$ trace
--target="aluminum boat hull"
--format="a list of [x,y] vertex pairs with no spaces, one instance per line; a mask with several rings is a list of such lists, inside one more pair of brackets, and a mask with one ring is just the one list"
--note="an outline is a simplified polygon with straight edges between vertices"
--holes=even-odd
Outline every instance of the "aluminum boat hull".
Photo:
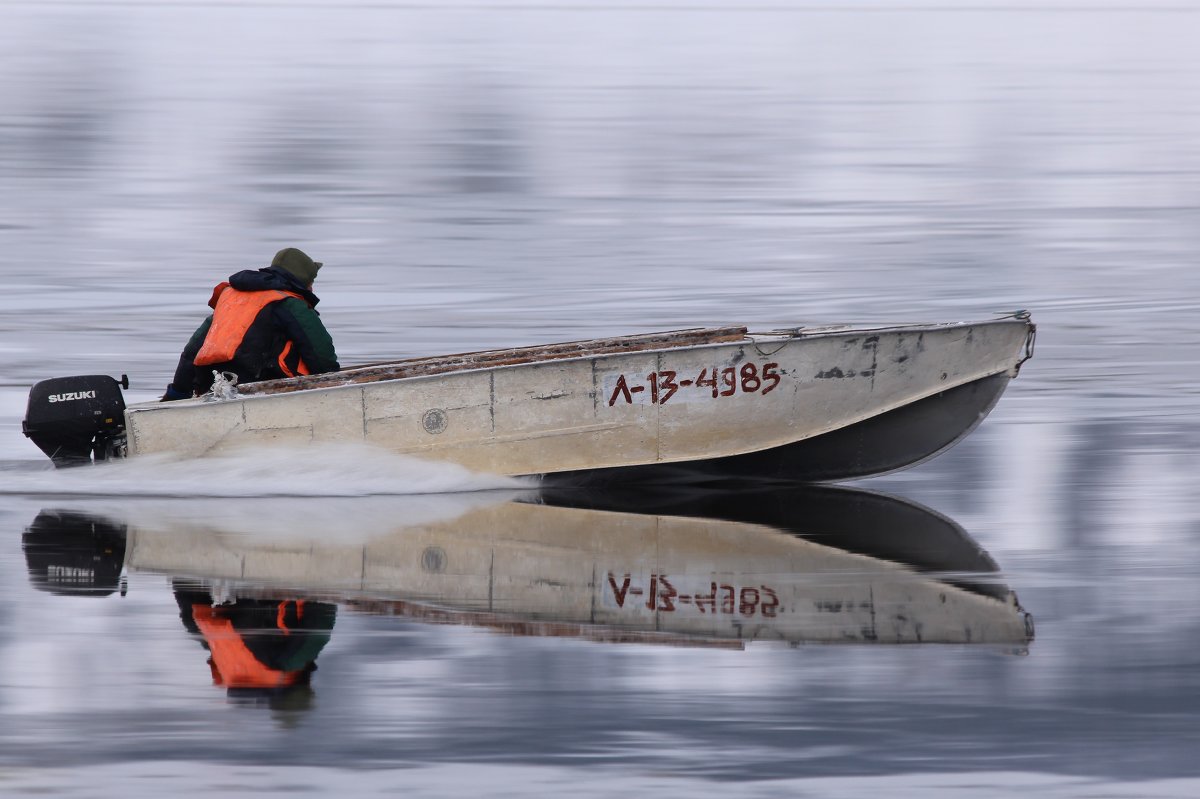
[[425,459],[454,462],[477,471],[507,475],[558,475],[567,480],[611,479],[627,469],[630,477],[737,475],[812,480],[846,479],[895,470],[932,457],[971,431],[989,411],[1031,351],[1033,326],[1025,315],[973,323],[808,329],[722,337],[714,342],[674,341],[668,336],[652,348],[624,352],[620,346],[589,352],[588,347],[505,359],[504,352],[458,356],[452,367],[418,369],[400,364],[246,387],[248,394],[222,401],[193,400],[133,405],[125,411],[128,455],[168,452],[196,457],[245,447],[322,442],[358,442]]

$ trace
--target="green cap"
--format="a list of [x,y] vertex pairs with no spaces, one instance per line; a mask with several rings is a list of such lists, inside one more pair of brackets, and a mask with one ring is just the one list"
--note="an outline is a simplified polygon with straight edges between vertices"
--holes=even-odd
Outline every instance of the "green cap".
[[324,263],[315,261],[300,249],[290,247],[278,251],[274,257],[271,266],[280,268],[298,278],[306,285],[311,286],[315,280],[317,273]]

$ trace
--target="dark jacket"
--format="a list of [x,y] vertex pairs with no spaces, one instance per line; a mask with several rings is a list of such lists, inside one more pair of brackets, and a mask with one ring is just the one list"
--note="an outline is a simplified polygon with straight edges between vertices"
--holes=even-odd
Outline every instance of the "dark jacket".
[[[213,320],[212,315],[195,331],[183,352],[165,399],[177,399],[205,393],[211,388],[215,371],[236,373],[239,384],[289,377],[280,364],[280,356],[286,352],[284,363],[293,374],[298,373],[301,360],[311,375],[340,369],[332,340],[314,307],[320,300],[291,273],[275,267],[238,272],[229,278],[229,287],[241,292],[280,291],[296,294],[301,298],[287,297],[267,304],[257,315],[243,337],[230,361],[198,367],[195,361],[208,336]],[[217,291],[210,304],[216,307]]]

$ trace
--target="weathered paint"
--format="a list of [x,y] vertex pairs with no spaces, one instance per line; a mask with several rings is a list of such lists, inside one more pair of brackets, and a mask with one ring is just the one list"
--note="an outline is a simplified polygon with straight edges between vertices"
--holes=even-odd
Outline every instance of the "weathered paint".
[[130,455],[170,451],[194,456],[274,442],[365,441],[394,452],[447,461],[495,474],[531,474],[708,459],[774,448],[854,424],[953,387],[996,374],[1015,375],[1031,326],[1023,317],[968,324],[800,331],[744,336],[740,340],[578,356],[448,371],[429,375],[343,384],[286,393],[258,394],[221,402],[188,401],[130,406],[126,412]]
[[945,583],[893,562],[826,546],[764,526],[742,522],[559,507],[523,502],[503,502],[470,510],[453,519],[395,527],[349,543],[328,536],[298,515],[292,534],[282,538],[253,537],[200,516],[177,516],[161,527],[133,521],[128,529],[127,568],[222,582],[241,596],[266,590],[279,595],[354,601],[418,603],[445,611],[497,614],[514,621],[539,619],[708,640],[779,640],[797,643],[988,643],[1023,647],[1031,639],[1027,618],[1010,591],[1000,600]]

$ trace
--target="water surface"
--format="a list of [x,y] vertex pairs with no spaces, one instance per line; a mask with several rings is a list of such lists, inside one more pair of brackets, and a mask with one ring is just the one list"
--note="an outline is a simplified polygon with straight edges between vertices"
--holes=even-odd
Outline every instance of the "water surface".
[[[1200,15],[1189,5],[1156,8],[1095,4],[1029,8],[930,3],[918,8],[806,5],[736,9],[692,4],[420,7],[393,4],[290,5],[5,4],[0,32],[0,524],[0,787],[8,794],[248,795],[270,789],[452,796],[465,793],[610,795],[616,791],[934,795],[1191,796],[1197,792],[1200,507],[1197,503],[1200,195]],[[967,319],[1027,307],[1040,327],[1037,352],[987,422],[952,452],[910,472],[860,485],[986,554],[974,563],[948,562],[945,538],[920,557],[885,545],[915,539],[906,514],[876,517],[857,548],[797,520],[729,518],[762,501],[750,486],[745,496],[564,507],[526,495],[537,488],[440,471],[326,458],[111,472],[92,482],[47,471],[19,429],[28,384],[45,376],[128,372],[134,401],[158,396],[216,281],[297,245],[327,263],[316,290],[344,363],[701,325],[745,324],[757,329],[833,322]],[[831,572],[790,567],[788,585],[851,594],[875,584],[871,563],[908,563],[882,584],[1014,593],[1037,627],[1032,642],[894,644],[857,632],[844,643],[749,642],[652,627],[660,609],[629,620],[576,615],[574,601],[603,603],[659,574],[746,574],[713,553],[684,547],[669,565],[636,548],[605,562],[621,531],[685,520],[710,532],[767,528],[774,546],[822,546],[852,559]],[[262,551],[363,553],[407,523],[433,536],[409,567],[450,568],[456,521],[497,505],[572,515],[536,529],[559,536],[567,575],[596,568],[576,597],[523,608],[410,582],[348,590],[345,571],[234,580],[216,558],[136,568],[90,592],[48,591],[29,563],[28,531],[43,512],[84,514],[170,541],[215,528],[231,558]],[[189,629],[180,596],[223,602],[323,603],[333,609],[303,691],[254,693],[216,684],[203,634]],[[464,549],[477,561],[521,535]],[[711,578],[671,583],[694,600]],[[730,584],[759,591],[779,574]],[[318,532],[289,522],[300,507]]]

